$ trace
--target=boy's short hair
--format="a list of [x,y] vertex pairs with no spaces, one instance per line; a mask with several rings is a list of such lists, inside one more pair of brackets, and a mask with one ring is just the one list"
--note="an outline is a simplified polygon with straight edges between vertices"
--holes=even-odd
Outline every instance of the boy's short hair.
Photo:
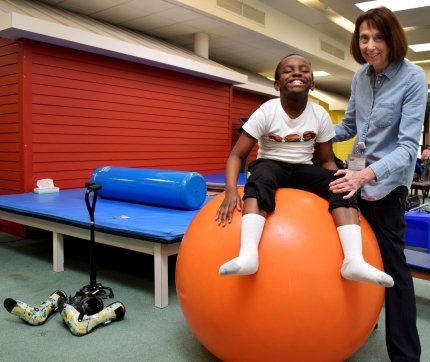
[[[279,80],[280,76],[279,72],[280,68],[281,65],[284,60],[289,57],[294,56],[298,56],[303,58],[307,60],[310,66],[311,64],[311,63],[307,58],[300,54],[297,54],[293,53],[283,57],[279,62],[275,70],[274,74],[274,78],[275,80]],[[312,81],[313,79],[313,71],[312,73]]]

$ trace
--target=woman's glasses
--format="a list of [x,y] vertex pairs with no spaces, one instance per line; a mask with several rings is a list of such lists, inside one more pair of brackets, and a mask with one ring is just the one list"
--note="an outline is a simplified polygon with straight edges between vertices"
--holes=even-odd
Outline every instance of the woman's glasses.
[[314,140],[316,137],[316,133],[315,133],[311,131],[306,131],[301,135],[297,134],[293,134],[282,137],[278,135],[274,134],[269,134],[268,137],[271,141],[278,142],[305,142]]

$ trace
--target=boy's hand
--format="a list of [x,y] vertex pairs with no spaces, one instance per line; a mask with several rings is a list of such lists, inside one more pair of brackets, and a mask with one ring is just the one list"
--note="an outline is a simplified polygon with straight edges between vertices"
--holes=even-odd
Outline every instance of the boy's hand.
[[216,213],[215,220],[219,225],[224,227],[227,223],[231,223],[234,209],[241,211],[242,209],[242,201],[240,196],[238,192],[234,193],[226,193],[223,201],[218,209]]

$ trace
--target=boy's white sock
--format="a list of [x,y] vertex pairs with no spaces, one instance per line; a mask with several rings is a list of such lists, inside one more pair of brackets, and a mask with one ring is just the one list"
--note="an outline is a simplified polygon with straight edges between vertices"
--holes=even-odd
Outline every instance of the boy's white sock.
[[224,275],[247,275],[254,274],[258,269],[259,264],[258,247],[261,237],[266,219],[262,216],[258,214],[247,214],[242,216],[241,223],[241,243],[239,256],[227,262],[220,267],[219,274]]
[[338,227],[337,229],[343,250],[344,255],[344,259],[340,274],[346,279],[357,281],[376,283],[385,287],[392,287],[394,284],[392,277],[367,263],[364,259],[362,253],[362,248],[361,227],[358,225],[353,224],[349,225],[343,225]]

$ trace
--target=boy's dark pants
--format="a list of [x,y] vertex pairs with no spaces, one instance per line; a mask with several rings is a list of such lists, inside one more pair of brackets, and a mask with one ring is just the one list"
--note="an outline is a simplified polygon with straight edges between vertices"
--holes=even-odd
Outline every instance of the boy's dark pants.
[[314,193],[328,200],[330,204],[329,210],[339,207],[351,207],[358,208],[357,204],[357,200],[355,196],[349,199],[343,199],[344,193],[340,194],[333,194],[329,189],[329,184],[337,178],[334,175],[335,171],[310,164],[292,164],[279,161],[264,159],[258,159],[250,163],[249,168],[250,175],[245,186],[244,195],[243,199],[252,197],[257,199],[259,208],[269,213],[274,211],[275,207],[275,193],[278,188],[296,188]]

